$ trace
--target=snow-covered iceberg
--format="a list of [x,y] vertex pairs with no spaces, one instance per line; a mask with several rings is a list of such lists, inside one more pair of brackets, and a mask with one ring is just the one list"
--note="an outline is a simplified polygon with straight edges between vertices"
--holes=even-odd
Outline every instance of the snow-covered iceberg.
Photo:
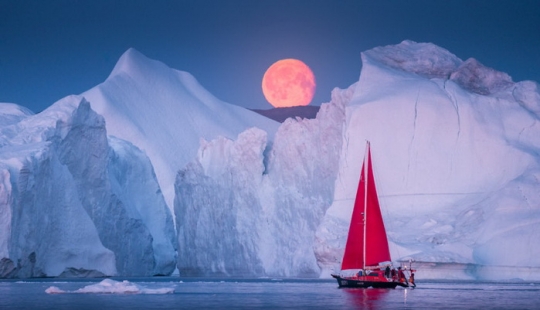
[[[318,230],[315,248],[324,275],[339,269],[339,262],[344,244],[366,140],[371,140],[374,167],[393,258],[397,259],[461,264],[465,266],[460,276],[476,278],[532,278],[530,269],[520,273],[517,269],[505,275],[489,274],[481,272],[483,266],[507,266],[540,268],[540,251],[533,243],[540,238],[540,178],[540,127],[539,116],[536,112],[540,103],[536,83],[530,81],[515,83],[505,74],[483,66],[476,60],[461,61],[447,51],[432,44],[405,41],[398,45],[379,48],[362,53],[363,66],[359,82],[354,87],[354,93],[346,108],[346,119],[338,177],[336,181],[334,200]],[[405,51],[408,56],[405,62],[396,61]]]
[[4,122],[0,128],[1,143],[0,156],[0,277],[76,276],[141,275],[171,274],[175,268],[175,250],[173,219],[161,194],[150,162],[141,151],[128,142],[112,137],[107,137],[104,119],[93,111],[87,101],[79,96],[69,96],[57,102],[41,113],[34,115],[14,109],[11,117],[3,117]]

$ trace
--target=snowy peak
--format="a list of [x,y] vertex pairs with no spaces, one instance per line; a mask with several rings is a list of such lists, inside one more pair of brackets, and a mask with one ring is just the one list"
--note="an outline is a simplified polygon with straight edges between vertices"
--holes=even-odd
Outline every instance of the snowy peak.
[[[136,92],[138,97],[142,97],[151,103],[157,108],[167,109],[165,110],[180,109],[184,110],[189,109],[193,110],[208,109],[212,110],[219,109],[223,109],[223,105],[228,105],[217,98],[202,86],[192,74],[171,68],[162,62],[148,58],[140,52],[133,48],[129,48],[119,59],[111,73],[104,84],[112,84],[118,94],[126,93],[127,91]],[[123,113],[126,109],[140,109],[131,101],[128,106],[125,102],[118,102],[122,105],[125,105]],[[234,105],[231,110],[246,110]],[[176,107],[166,107],[172,101]],[[215,117],[215,122],[219,122],[220,117]]]
[[15,123],[28,116],[33,115],[33,112],[26,108],[16,104],[10,103],[0,103],[0,125],[7,125]]
[[363,53],[363,62],[376,62],[386,67],[402,71],[419,75],[423,77],[432,78],[450,79],[455,82],[463,88],[471,92],[482,95],[489,95],[494,94],[515,84],[509,75],[485,66],[475,59],[470,58],[464,62],[449,51],[431,43],[418,43],[411,41],[403,41],[400,44],[375,48]]
[[485,66],[475,59],[470,57],[468,60],[462,63],[456,71],[451,74],[450,79],[454,81],[462,87],[472,92],[483,95],[489,95],[506,88],[514,84],[511,78],[508,74],[493,69]]
[[116,64],[108,78],[109,79],[113,76],[123,73],[130,75],[134,75],[138,72],[143,72],[147,71],[153,67],[166,67],[163,63],[148,58],[134,48],[129,48],[119,59]]
[[407,40],[400,43],[400,44],[374,48],[361,54],[386,66],[404,71],[418,74],[430,78],[448,78],[461,64],[463,61],[447,50],[431,43],[418,43]]

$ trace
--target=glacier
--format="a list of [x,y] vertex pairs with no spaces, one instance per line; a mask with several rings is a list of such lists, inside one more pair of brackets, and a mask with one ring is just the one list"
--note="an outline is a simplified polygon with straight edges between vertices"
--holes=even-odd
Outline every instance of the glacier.
[[16,104],[0,103],[0,277],[148,276],[172,274],[177,268],[181,276],[326,277],[339,270],[366,143],[370,141],[376,180],[393,260],[397,262],[415,261],[418,279],[470,279],[493,280],[509,279],[536,280],[540,274],[540,250],[535,246],[540,236],[540,91],[537,81],[514,82],[509,75],[485,66],[473,57],[464,61],[435,44],[404,41],[395,45],[378,47],[361,53],[362,65],[359,80],[346,89],[333,89],[330,102],[322,104],[315,119],[289,118],[281,124],[246,109],[220,101],[203,88],[189,73],[173,69],[130,48],[122,55],[107,80],[81,94],[65,97],[38,115]]

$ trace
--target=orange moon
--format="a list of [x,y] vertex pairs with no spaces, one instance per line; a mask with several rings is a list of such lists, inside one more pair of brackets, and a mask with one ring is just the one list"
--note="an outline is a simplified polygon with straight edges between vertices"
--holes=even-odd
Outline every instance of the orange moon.
[[267,69],[263,77],[262,84],[263,93],[268,102],[277,108],[282,107],[303,106],[308,105],[311,101],[315,92],[316,86],[314,74],[308,66],[300,60],[294,59],[284,59],[276,62]]

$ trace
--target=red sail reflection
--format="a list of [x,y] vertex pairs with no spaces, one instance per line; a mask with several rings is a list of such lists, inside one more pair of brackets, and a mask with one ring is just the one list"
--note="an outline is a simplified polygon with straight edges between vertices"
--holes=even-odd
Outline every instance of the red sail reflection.
[[349,305],[355,308],[364,309],[381,309],[381,305],[385,304],[385,299],[390,290],[386,289],[364,289],[346,288],[342,289],[347,299]]

